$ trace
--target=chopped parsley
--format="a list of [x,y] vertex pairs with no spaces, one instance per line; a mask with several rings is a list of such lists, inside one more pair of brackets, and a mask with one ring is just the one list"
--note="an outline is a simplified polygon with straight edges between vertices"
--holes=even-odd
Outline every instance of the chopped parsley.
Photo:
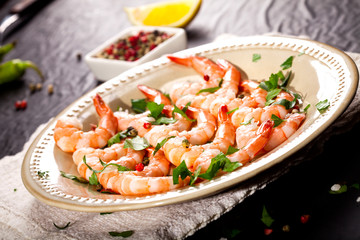
[[315,105],[317,109],[320,113],[324,113],[328,108],[330,105],[330,101],[329,103],[328,99],[324,99],[326,100],[320,101]]
[[209,88],[203,89],[202,89],[197,93],[195,94],[198,95],[201,93],[206,92],[213,93],[220,89],[222,85],[223,81],[223,80],[222,78],[219,82],[219,85],[216,87]]
[[263,208],[261,220],[267,227],[270,227],[274,221],[274,220],[269,214],[265,206],[263,206]]
[[48,172],[49,174],[49,171],[39,171],[38,170],[37,175],[41,178],[47,179],[49,176]]
[[62,177],[67,178],[80,183],[87,183],[89,182],[85,179],[81,177],[78,177],[74,175],[66,173],[62,171],[60,171]]
[[261,55],[256,53],[254,53],[252,57],[252,62],[256,62],[260,60],[261,59]]
[[284,70],[288,69],[292,67],[292,63],[293,63],[294,56],[291,56],[285,60],[280,66]]
[[186,112],[188,108],[191,104],[191,102],[188,102],[182,110],[175,105],[174,104],[174,109],[172,115],[173,113],[173,118],[175,118],[175,113],[177,113],[181,115],[183,117],[189,121],[193,121],[191,122],[197,121],[194,119],[190,119],[186,114]]
[[143,150],[150,146],[150,145],[146,139],[138,136],[134,137],[136,138],[128,139],[126,139],[124,143],[124,148],[131,148],[131,149],[139,151],[139,150]]
[[108,147],[109,147],[114,144],[119,143],[120,143],[122,139],[124,139],[128,137],[136,137],[138,133],[137,134],[137,130],[132,127],[128,127],[127,129],[118,133],[112,137],[108,140]]
[[247,125],[251,124],[251,123],[254,118],[252,116],[252,118],[245,122],[240,123],[240,125]]
[[232,110],[227,112],[227,114],[229,114],[233,113],[239,109],[239,107],[236,108]]
[[135,113],[142,113],[146,111],[147,102],[146,99],[131,99],[131,107]]
[[119,172],[130,171],[134,171],[124,166],[117,164],[113,163],[109,163],[107,164],[104,162],[99,158],[99,160],[104,169],[100,170],[95,170],[90,166],[86,163],[86,156],[84,156],[83,159],[84,164],[93,172],[91,176],[89,178],[89,184],[92,185],[98,185],[99,183],[98,179],[96,174],[99,173],[103,172],[108,166],[115,166]]
[[283,122],[286,120],[284,120],[273,114],[272,113],[271,120],[275,121],[274,122],[274,128],[278,126]]
[[158,149],[159,151],[161,147],[170,139],[176,137],[174,136],[170,136],[164,139],[159,143],[158,142],[153,153],[153,156],[157,153]]

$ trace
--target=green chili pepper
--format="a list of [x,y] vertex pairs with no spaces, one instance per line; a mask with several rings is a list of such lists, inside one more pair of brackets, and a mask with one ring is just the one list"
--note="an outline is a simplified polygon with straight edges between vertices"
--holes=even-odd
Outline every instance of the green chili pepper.
[[14,59],[0,65],[0,84],[6,83],[9,82],[16,80],[20,78],[24,75],[27,68],[31,68],[35,70],[41,78],[43,81],[44,79],[43,75],[40,70],[33,62],[29,61],[23,61],[19,59]]
[[14,42],[4,45],[0,47],[0,63],[3,60],[4,56],[8,53],[15,47],[16,43],[15,40]]

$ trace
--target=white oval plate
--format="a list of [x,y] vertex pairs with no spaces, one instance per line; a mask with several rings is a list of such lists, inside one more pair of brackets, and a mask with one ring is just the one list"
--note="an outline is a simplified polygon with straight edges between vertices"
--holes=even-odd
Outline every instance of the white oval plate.
[[[295,56],[291,70],[294,74],[294,78],[290,84],[290,88],[300,92],[304,98],[304,106],[311,104],[306,120],[294,136],[272,151],[260,157],[251,163],[233,172],[204,183],[165,193],[142,197],[125,197],[120,195],[99,193],[89,186],[61,177],[59,171],[78,175],[70,154],[63,152],[57,148],[53,139],[53,131],[56,121],[63,116],[75,116],[81,119],[85,126],[97,122],[97,117],[92,104],[92,98],[96,93],[100,94],[112,109],[122,108],[129,109],[131,99],[143,97],[136,87],[139,83],[167,91],[174,81],[201,78],[193,69],[174,64],[164,57],[134,68],[108,81],[77,100],[51,121],[31,145],[25,157],[22,167],[22,181],[30,193],[40,200],[50,205],[71,210],[94,212],[106,212],[138,209],[177,203],[211,195],[239,183],[278,163],[303,147],[320,134],[343,112],[350,103],[356,92],[358,80],[358,73],[357,68],[351,58],[341,51],[330,46],[318,42],[294,38],[260,36],[240,38],[230,42],[213,43],[176,53],[180,56],[199,54],[213,59],[224,58],[239,66],[243,72],[243,79],[267,79],[271,74],[280,71],[280,65],[290,56]],[[327,111],[321,115],[315,108],[315,104],[327,98],[331,103]],[[252,62],[253,53],[261,54],[261,60],[257,62]],[[48,178],[42,178],[38,176],[39,171],[48,173]]]

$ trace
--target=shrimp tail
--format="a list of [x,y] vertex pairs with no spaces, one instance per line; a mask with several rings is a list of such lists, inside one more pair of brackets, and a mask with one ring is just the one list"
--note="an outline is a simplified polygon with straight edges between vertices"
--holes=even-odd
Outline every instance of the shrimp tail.
[[154,102],[158,104],[171,105],[171,102],[169,98],[165,96],[162,92],[156,89],[143,85],[138,85],[138,88],[149,100]]
[[112,110],[109,107],[103,100],[100,96],[101,95],[96,94],[96,95],[93,99],[93,101],[96,111],[100,117],[103,117],[110,113],[111,114],[112,114]]
[[252,160],[265,146],[268,142],[271,134],[274,123],[272,120],[267,120],[261,124],[256,134],[257,136],[250,141],[247,146],[246,146],[242,149],[245,150]]
[[219,109],[219,112],[218,117],[220,122],[224,122],[230,120],[228,112],[229,111],[227,105],[221,105]]

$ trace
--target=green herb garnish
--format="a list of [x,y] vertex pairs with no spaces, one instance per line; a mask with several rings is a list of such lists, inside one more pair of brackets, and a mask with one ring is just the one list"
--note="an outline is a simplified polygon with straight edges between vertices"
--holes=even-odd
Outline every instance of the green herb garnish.
[[173,171],[173,184],[178,184],[179,182],[179,178],[180,176],[183,181],[186,177],[190,176],[190,185],[193,185],[198,177],[201,169],[201,167],[197,169],[194,173],[189,170],[186,165],[185,161],[182,161],[179,166],[176,167]]
[[161,117],[159,118],[154,121],[149,122],[153,125],[170,124],[175,123],[177,120],[173,118],[163,117]]
[[334,191],[335,190],[330,190],[329,193],[332,194],[340,194],[346,192],[347,192],[348,187],[346,186],[348,185],[344,184],[342,186],[341,184],[339,189]]
[[128,139],[126,139],[124,143],[124,147],[122,148],[130,148],[138,151],[143,150],[150,146],[150,145],[146,139],[138,136],[134,137],[136,138]]
[[131,108],[132,108],[134,112],[138,113],[142,113],[146,111],[147,102],[146,99],[131,99]]
[[330,101],[329,103],[328,99],[324,99],[326,100],[320,101],[315,105],[317,109],[320,113],[324,113],[328,108],[330,105]]
[[232,110],[227,112],[227,114],[230,114],[238,110],[239,108],[238,107]]
[[89,182],[85,179],[81,177],[78,177],[74,175],[66,173],[62,171],[60,171],[62,177],[64,177],[80,183],[87,183]]
[[290,56],[289,58],[284,61],[286,62],[284,62],[279,66],[284,70],[291,68],[292,66],[294,56]]
[[270,227],[274,221],[274,220],[269,214],[267,211],[265,206],[263,206],[262,216],[261,221],[268,227]]
[[112,137],[108,140],[108,147],[109,147],[114,144],[119,143],[120,143],[122,139],[124,139],[128,137],[136,137],[138,133],[137,134],[137,130],[132,127],[128,127],[127,129],[118,133]]
[[230,155],[240,150],[241,149],[238,149],[234,147],[233,147],[230,145],[226,153],[226,155]]
[[218,87],[214,87],[210,88],[202,89],[197,93],[195,94],[198,95],[201,93],[206,92],[213,93],[220,89],[222,85],[223,81],[223,79],[221,79],[219,83]]
[[251,124],[251,123],[254,118],[252,116],[252,118],[245,122],[240,123],[240,125],[247,125]]
[[256,62],[260,60],[261,59],[261,55],[256,53],[254,54],[253,54],[252,58],[252,62]]
[[272,113],[271,120],[275,121],[274,122],[274,128],[278,126],[283,122],[286,120],[284,120],[273,114]]
[[114,212],[101,212],[100,215],[105,215],[112,214]]
[[221,153],[218,154],[218,155],[211,159],[211,162],[209,167],[205,173],[199,175],[198,177],[205,179],[211,180],[212,178],[216,176],[217,172],[222,169],[222,170],[227,172],[231,172],[238,168],[238,167],[242,166],[242,164],[238,162],[232,162],[227,158],[225,154]]
[[116,237],[121,237],[125,238],[129,237],[133,235],[134,231],[130,230],[131,231],[116,232],[109,232],[110,235]]
[[172,115],[173,113],[173,118],[175,118],[174,114],[177,113],[178,113],[183,117],[187,119],[188,121],[192,121],[193,122],[197,120],[195,119],[190,119],[186,114],[186,112],[191,103],[192,102],[188,102],[183,109],[184,110],[182,110],[175,105],[174,104],[174,109]]
[[164,107],[164,104],[158,104],[154,102],[148,102],[146,106],[147,108],[148,110],[149,108],[150,113],[150,117],[152,117],[156,119],[159,117]]
[[159,151],[161,147],[170,139],[176,137],[174,136],[170,136],[164,139],[159,143],[158,142],[153,153],[153,156],[157,153],[158,149]]
[[311,105],[309,104],[304,108],[303,112],[305,112],[306,113],[308,109],[309,109]]
[[40,178],[45,178],[45,179],[49,177],[49,173],[48,175],[49,171],[38,171],[37,173]]

